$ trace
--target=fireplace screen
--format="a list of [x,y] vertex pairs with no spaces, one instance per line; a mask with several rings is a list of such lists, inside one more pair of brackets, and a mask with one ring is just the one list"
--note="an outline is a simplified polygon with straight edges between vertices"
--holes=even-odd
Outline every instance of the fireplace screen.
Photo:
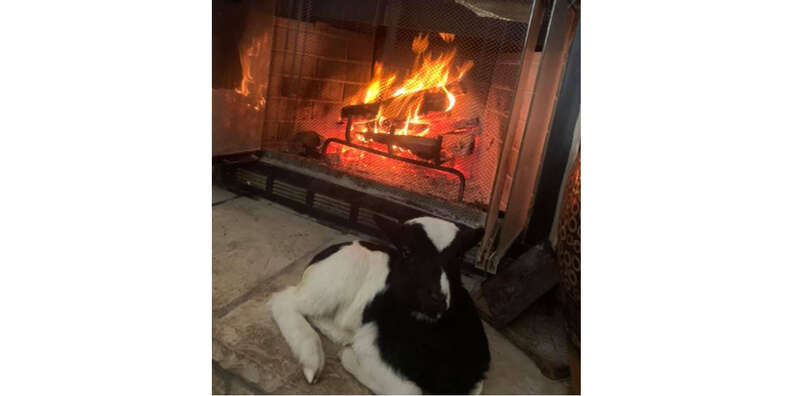
[[523,50],[529,27],[514,10],[530,8],[530,2],[508,1],[511,15],[498,15],[496,11],[479,8],[473,0],[289,1],[261,2],[273,10],[269,16],[247,10],[245,18],[238,19],[248,28],[233,38],[239,51],[225,51],[231,58],[218,68],[226,78],[215,78],[215,112],[221,106],[229,115],[220,117],[228,126],[235,123],[258,129],[262,151],[296,161],[308,161],[378,183],[450,201],[459,201],[481,208],[487,208],[509,122],[517,82],[522,66]]

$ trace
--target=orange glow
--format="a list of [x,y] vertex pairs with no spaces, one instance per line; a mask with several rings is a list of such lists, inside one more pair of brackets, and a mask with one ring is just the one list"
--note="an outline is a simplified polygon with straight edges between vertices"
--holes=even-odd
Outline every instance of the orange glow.
[[453,42],[455,38],[455,34],[451,33],[444,33],[442,32],[437,34],[447,43]]
[[252,83],[253,79],[251,75],[251,61],[254,53],[255,47],[254,45],[250,45],[245,49],[240,48],[240,60],[242,71],[242,79],[240,83],[240,87],[235,89],[237,93],[243,96],[248,96],[250,93],[248,85]]
[[464,74],[468,71],[473,67],[474,63],[471,59],[466,61],[462,65],[457,67],[457,74],[456,79],[458,80],[462,78]]
[[[429,48],[429,34],[418,34],[412,41],[411,49],[415,56],[413,66],[405,77],[397,80],[397,74],[384,75],[382,63],[376,62],[371,81],[359,93],[349,100],[347,104],[355,104],[381,102],[377,115],[372,119],[353,122],[352,132],[363,133],[369,132],[378,133],[392,133],[398,135],[424,136],[430,133],[431,122],[420,114],[425,95],[418,92],[422,91],[433,93],[440,92],[446,95],[448,105],[443,111],[448,112],[453,109],[457,101],[454,95],[446,86],[460,80],[475,64],[469,59],[459,64],[455,63],[456,47],[434,56]],[[440,33],[441,38],[450,43],[456,37],[449,33]],[[365,138],[358,134],[356,139],[367,143]],[[400,148],[392,146],[400,151],[405,151]]]
[[396,75],[391,75],[386,78],[382,79],[382,63],[376,61],[375,66],[375,72],[372,81],[366,89],[363,103],[370,103],[376,101],[380,97],[382,93],[388,89],[395,79]]
[[423,35],[419,33],[413,40],[411,48],[414,53],[419,54],[425,52],[428,47],[429,41],[429,34]]
[[[242,70],[242,79],[238,88],[235,88],[235,92],[245,97],[249,97],[252,93],[255,101],[253,108],[258,111],[265,105],[265,99],[261,91],[261,87],[257,85],[253,76],[251,68],[252,64],[257,61],[262,52],[261,49],[261,41],[254,41],[244,49],[240,48],[239,53],[239,57]],[[253,86],[255,93],[250,90]],[[251,107],[249,103],[247,107]]]

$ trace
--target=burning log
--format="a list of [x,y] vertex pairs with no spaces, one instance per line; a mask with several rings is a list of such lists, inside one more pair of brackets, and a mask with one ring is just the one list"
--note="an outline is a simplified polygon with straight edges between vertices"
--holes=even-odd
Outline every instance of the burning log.
[[[388,98],[377,102],[344,106],[341,110],[341,118],[352,118],[356,117],[367,118],[374,118],[382,108],[384,117],[396,119],[407,119],[410,115],[408,110],[415,107],[410,105],[420,101],[421,106],[418,114],[425,114],[438,111],[444,111],[449,106],[448,95],[441,88],[431,88]],[[460,80],[445,87],[453,94],[465,93],[466,89]]]
[[472,154],[475,147],[475,140],[476,136],[481,134],[481,125],[479,117],[469,119],[459,120],[453,123],[454,130],[442,134],[442,163],[456,157],[463,157]]
[[444,111],[449,105],[446,93],[442,90],[435,89],[431,90],[424,90],[413,93],[406,94],[386,99],[382,101],[371,103],[346,106],[341,109],[341,118],[352,118],[356,117],[367,118],[375,118],[382,109],[382,116],[391,119],[402,120],[410,117],[410,110],[420,104],[419,114],[423,115],[431,112]]
[[380,102],[373,102],[375,103],[359,104],[346,106],[342,107],[341,112],[341,118],[353,118],[357,117],[366,118],[372,118],[376,117],[380,106]]
[[366,132],[358,134],[363,138],[389,146],[396,146],[408,150],[417,157],[427,160],[435,160],[439,159],[439,155],[442,142],[438,139],[406,135],[395,135],[384,133],[378,133]]

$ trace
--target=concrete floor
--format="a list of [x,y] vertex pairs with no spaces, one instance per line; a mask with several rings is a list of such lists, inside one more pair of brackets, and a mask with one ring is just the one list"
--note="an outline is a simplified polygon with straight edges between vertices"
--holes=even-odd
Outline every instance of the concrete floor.
[[[367,394],[371,393],[342,368],[337,357],[338,346],[323,338],[326,360],[325,368],[317,384],[308,385],[265,306],[270,295],[284,287],[298,282],[307,263],[314,254],[329,244],[362,237],[318,223],[311,218],[269,201],[238,197],[213,185],[212,313],[213,394]],[[569,381],[553,381],[543,376],[534,362],[493,328],[485,324],[492,357],[491,369],[484,387],[484,394],[566,394],[569,389]]]

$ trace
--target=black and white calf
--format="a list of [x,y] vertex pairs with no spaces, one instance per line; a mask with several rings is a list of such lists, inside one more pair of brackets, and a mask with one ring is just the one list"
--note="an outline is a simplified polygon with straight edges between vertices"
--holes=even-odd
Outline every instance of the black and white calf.
[[437,218],[421,217],[401,224],[375,216],[376,221],[397,249],[360,241],[334,245],[319,253],[307,267],[299,284],[285,289],[273,295],[269,303],[279,329],[302,366],[305,376],[309,383],[315,383],[324,365],[324,356],[320,339],[309,323],[335,342],[346,345],[339,355],[344,368],[352,374],[364,385],[377,394],[480,394],[490,361],[487,339],[477,312],[467,291],[461,286],[460,269],[463,254],[478,242],[482,236],[483,230],[461,229],[454,224]]

